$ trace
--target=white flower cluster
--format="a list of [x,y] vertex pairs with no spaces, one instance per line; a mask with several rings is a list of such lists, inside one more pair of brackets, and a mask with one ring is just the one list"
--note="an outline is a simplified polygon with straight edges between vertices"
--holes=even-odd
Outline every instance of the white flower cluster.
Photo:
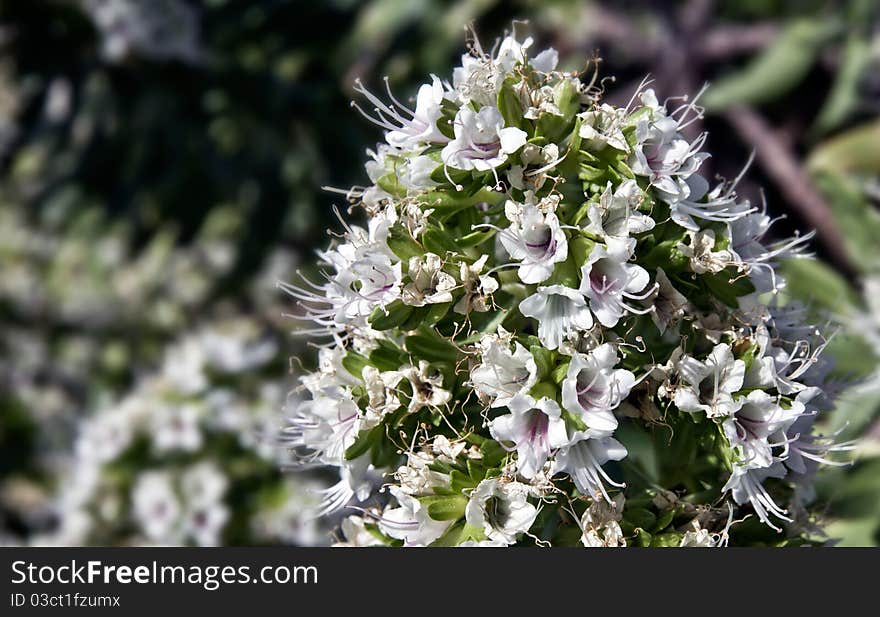
[[[324,495],[324,512],[339,509],[356,499],[368,506],[341,526],[345,544],[463,545],[564,544],[579,540],[585,545],[702,545],[767,541],[736,534],[732,511],[755,515],[770,528],[792,520],[775,499],[789,499],[793,484],[833,446],[809,434],[818,410],[825,408],[821,334],[790,308],[767,303],[784,284],[774,267],[779,258],[798,257],[809,235],[767,244],[763,239],[774,220],[735,194],[735,181],[712,187],[700,172],[705,134],[690,142],[683,132],[702,112],[693,100],[669,108],[642,86],[625,109],[601,103],[599,91],[576,75],[558,70],[555,50],[532,54],[532,40],[507,36],[488,54],[476,42],[448,82],[432,75],[409,108],[388,92],[387,101],[356,84],[373,109],[355,108],[387,132],[366,163],[371,185],[343,193],[369,217],[365,228],[346,225],[344,237],[320,255],[325,267],[319,277],[281,286],[299,301],[307,333],[324,338],[318,370],[301,378],[311,400],[291,406],[286,438],[302,464],[338,467],[341,482]],[[375,495],[377,472],[390,476],[388,505]],[[732,496],[730,511],[718,498]],[[659,499],[661,489],[679,497]]]
[[202,56],[198,44],[198,15],[191,5],[181,0],[80,0],[81,7],[92,19],[102,38],[101,45],[102,56],[110,63],[119,63],[131,55],[140,55],[150,59],[176,59],[189,62],[197,61]]
[[[311,545],[321,542],[320,526],[306,515],[309,506],[307,484],[316,485],[312,479],[283,477],[277,468],[280,459],[275,437],[280,421],[277,410],[284,404],[284,391],[270,380],[254,379],[252,373],[265,367],[277,353],[277,345],[244,318],[232,318],[209,325],[168,348],[161,372],[140,382],[122,401],[105,408],[83,422],[71,463],[61,484],[55,507],[58,529],[33,541],[38,544],[85,545],[129,544],[214,546],[229,541],[244,543],[279,541]],[[239,504],[241,490],[248,490],[247,505]]]

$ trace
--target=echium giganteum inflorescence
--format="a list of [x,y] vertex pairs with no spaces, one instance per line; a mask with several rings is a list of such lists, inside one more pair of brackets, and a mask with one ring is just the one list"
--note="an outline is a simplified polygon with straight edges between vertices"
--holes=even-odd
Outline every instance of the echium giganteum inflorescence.
[[322,514],[349,508],[337,537],[342,545],[478,545],[693,546],[804,542],[816,519],[807,509],[813,470],[841,445],[811,432],[817,413],[828,408],[822,334],[774,299],[784,282],[774,267],[780,258],[801,256],[807,235],[769,244],[763,239],[773,221],[764,210],[738,198],[732,182],[713,187],[700,173],[705,135],[689,142],[682,130],[702,114],[694,100],[666,106],[644,84],[623,109],[603,102],[595,82],[558,69],[555,50],[533,53],[531,40],[508,35],[488,54],[475,41],[448,81],[432,75],[409,106],[390,94],[376,95],[357,82],[359,112],[386,130],[365,168],[372,184],[342,192],[367,218],[366,228],[344,223],[344,235],[321,255],[321,274],[282,285],[298,302],[306,331],[321,340],[318,369],[300,378],[308,402],[291,405],[285,436],[300,464],[337,467],[340,482],[324,493]]

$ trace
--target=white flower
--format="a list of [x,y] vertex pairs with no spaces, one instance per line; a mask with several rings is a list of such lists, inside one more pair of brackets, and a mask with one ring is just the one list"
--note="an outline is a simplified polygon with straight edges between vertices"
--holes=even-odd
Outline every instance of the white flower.
[[212,461],[203,461],[191,467],[184,472],[180,481],[181,490],[187,502],[191,504],[206,505],[212,504],[220,501],[228,486],[228,479]]
[[497,280],[488,274],[481,274],[489,255],[483,255],[471,265],[462,262],[460,269],[461,283],[465,293],[453,307],[454,311],[461,314],[467,314],[472,311],[485,312],[489,310],[487,298],[500,288]]
[[589,428],[599,431],[613,431],[618,424],[613,412],[628,395],[635,382],[634,374],[624,369],[615,369],[618,359],[613,346],[607,343],[599,346],[588,354],[573,353],[566,377],[562,384],[562,400],[564,408],[580,417]]
[[401,403],[397,394],[397,386],[404,376],[398,371],[389,371],[381,372],[373,366],[368,365],[363,368],[363,378],[368,397],[368,403],[362,428],[370,428],[379,424],[384,416],[398,409]]
[[581,292],[589,301],[590,310],[604,327],[614,327],[626,312],[644,313],[650,310],[637,309],[624,302],[629,299],[641,300],[654,292],[653,288],[646,293],[638,294],[650,283],[650,277],[645,269],[635,264],[627,263],[628,253],[611,252],[602,245],[596,245],[581,270]]
[[685,532],[679,545],[682,548],[711,548],[717,546],[717,538],[706,529],[700,528],[699,529]]
[[584,513],[580,522],[582,530],[582,544],[586,547],[626,547],[626,542],[619,524],[621,518],[624,502],[624,497],[621,493],[612,501],[594,500]]
[[562,285],[538,286],[536,293],[523,300],[518,307],[524,316],[538,319],[538,337],[544,346],[552,350],[559,348],[566,338],[579,332],[589,330],[593,325],[593,318],[583,293]]
[[705,361],[700,361],[690,356],[683,356],[678,362],[676,367],[684,382],[675,390],[674,403],[681,411],[692,412],[704,411],[709,418],[729,416],[743,405],[743,398],[735,400],[733,394],[742,388],[745,372],[744,361],[735,359],[728,344],[718,344],[712,351]]
[[217,546],[221,544],[221,533],[230,515],[229,509],[223,504],[219,502],[212,503],[201,503],[188,505],[182,523],[182,532],[186,537],[191,538],[199,546]]
[[416,498],[404,492],[398,487],[393,486],[388,489],[398,503],[398,507],[385,509],[378,521],[378,525],[381,531],[388,536],[397,539],[404,540],[406,546],[426,546],[438,539],[449,527],[453,521],[438,521],[431,518],[428,514],[427,508]]
[[314,322],[317,328],[309,332],[320,334],[331,334],[340,325],[354,324],[364,326],[367,317],[378,307],[383,307],[400,296],[401,264],[386,245],[390,227],[398,218],[393,207],[389,206],[370,219],[368,231],[355,227],[347,228],[346,241],[333,249],[319,253],[320,257],[335,270],[335,274],[325,274],[325,283],[319,284],[306,280],[302,286],[278,282],[279,287],[298,300],[304,311],[303,318]]
[[777,531],[781,530],[770,521],[770,515],[787,522],[791,522],[790,518],[786,516],[787,512],[778,506],[762,484],[767,477],[778,478],[784,478],[787,472],[781,463],[777,462],[768,467],[751,469],[745,467],[735,466],[730,478],[722,489],[723,492],[730,491],[735,503],[742,505],[750,502],[760,521]]
[[[774,445],[783,445],[785,441],[785,430],[804,412],[804,405],[796,400],[788,409],[783,408],[774,397],[762,390],[754,390],[748,395],[740,408],[723,422],[723,429],[731,446],[739,448],[742,458],[739,464],[747,468],[769,467],[774,460],[772,449]],[[778,439],[775,444],[770,441],[775,435]]]
[[287,425],[282,431],[287,444],[293,448],[305,451],[298,455],[308,462],[319,460],[328,464],[340,464],[344,459],[345,450],[353,444],[362,425],[362,416],[357,404],[346,389],[339,389],[335,392],[315,394],[312,400],[301,402],[295,400],[291,401],[292,408]]
[[685,309],[688,304],[688,299],[673,286],[666,274],[661,268],[657,268],[656,272],[657,294],[648,300],[654,308],[651,316],[660,333],[664,333],[668,327],[681,319],[686,313]]
[[667,115],[664,108],[658,105],[653,91],[649,89],[642,93],[641,100],[652,112],[639,120],[636,129],[636,144],[627,162],[636,174],[649,177],[651,184],[661,199],[671,204],[689,197],[691,191],[687,183],[688,178],[696,172],[708,155],[699,151],[705,141],[705,135],[701,135],[692,145],[679,133],[680,121]]
[[356,515],[352,515],[343,519],[341,523],[341,532],[344,539],[333,544],[334,547],[356,547],[381,546],[385,544],[372,533],[366,529],[363,517]]
[[423,155],[416,156],[404,159],[402,164],[397,170],[397,176],[401,185],[407,189],[409,193],[419,193],[427,189],[437,186],[437,183],[431,179],[431,174],[438,167],[439,163],[431,157]]
[[607,434],[593,431],[576,431],[568,443],[556,453],[552,473],[568,473],[580,494],[598,499],[599,493],[610,502],[610,498],[605,487],[605,483],[621,488],[625,485],[614,482],[601,467],[610,460],[619,461],[627,456],[627,450],[622,444]]
[[538,510],[527,501],[529,487],[525,484],[513,481],[509,482],[496,478],[482,480],[473,491],[466,507],[466,520],[468,524],[482,530],[488,539],[508,545],[515,543],[519,534],[528,531],[537,517]]
[[732,254],[727,250],[714,251],[716,241],[715,232],[709,229],[693,232],[688,232],[689,244],[678,243],[677,249],[690,260],[690,266],[692,271],[699,274],[720,272],[730,265],[735,263]]
[[614,192],[610,181],[601,196],[598,204],[591,204],[588,211],[589,224],[584,228],[590,232],[602,236],[609,247],[610,252],[629,255],[635,247],[636,241],[631,235],[645,232],[654,228],[655,222],[650,216],[638,213],[638,208],[645,198],[645,194],[634,180],[625,180]]
[[[415,111],[411,110],[396,100],[388,89],[390,104],[385,103],[366,89],[359,80],[355,81],[354,89],[363,95],[375,106],[374,110],[375,116],[370,116],[355,103],[351,103],[365,118],[387,130],[386,139],[390,146],[404,150],[417,149],[426,143],[445,143],[449,141],[438,128],[437,122],[442,115],[442,103],[445,97],[445,90],[439,78],[432,75],[432,82],[421,86],[417,94]],[[388,84],[386,79],[386,89]]]
[[492,436],[499,442],[511,442],[517,453],[517,471],[526,478],[532,478],[541,470],[553,450],[568,443],[565,423],[561,417],[561,410],[556,402],[546,397],[536,400],[527,394],[518,394],[511,399],[507,406],[511,413],[497,418],[490,422],[489,429]]
[[622,131],[624,125],[626,121],[626,111],[607,104],[603,104],[597,108],[577,115],[581,120],[579,135],[582,140],[582,146],[589,151],[599,151],[608,146],[624,152],[630,152],[630,147]]
[[199,424],[201,413],[199,408],[191,404],[183,404],[179,406],[165,405],[156,410],[152,424],[152,438],[154,448],[160,452],[177,449],[187,451],[194,451],[201,447],[203,439]]
[[475,391],[483,398],[489,399],[491,407],[507,406],[511,399],[519,393],[526,392],[537,382],[537,367],[534,359],[530,352],[518,342],[514,342],[514,351],[511,353],[509,343],[494,335],[485,335],[481,341],[482,355],[481,364],[471,371],[471,382]]
[[486,106],[476,112],[466,105],[460,109],[456,116],[454,123],[455,139],[446,145],[441,152],[443,163],[453,168],[466,170],[489,171],[504,163],[509,156],[521,148],[527,142],[527,133],[515,127],[504,127],[504,119],[496,107]]
[[452,396],[448,390],[443,389],[443,376],[439,373],[432,372],[428,362],[420,359],[418,368],[412,366],[400,369],[401,374],[410,381],[412,388],[412,396],[408,408],[408,413],[414,413],[425,407],[434,408],[446,405],[451,400]]
[[174,492],[170,476],[163,472],[152,471],[142,473],[135,483],[132,493],[132,501],[133,515],[146,536],[154,542],[173,543],[181,511],[180,504]]
[[499,240],[512,259],[522,262],[517,271],[522,282],[532,284],[543,282],[552,274],[555,264],[566,260],[568,255],[568,246],[566,237],[554,212],[542,213],[535,204],[519,204],[509,200],[505,206],[507,217],[511,224],[498,235]]
[[424,257],[414,256],[410,259],[408,276],[412,281],[405,285],[401,296],[403,303],[413,306],[451,302],[453,297],[450,291],[456,287],[456,282],[454,278],[442,270],[443,264],[439,256],[433,253],[426,253]]
[[730,223],[740,219],[754,212],[748,201],[737,203],[733,190],[735,182],[727,186],[720,184],[710,191],[708,182],[700,175],[694,174],[685,181],[678,199],[670,205],[670,216],[675,223],[691,231],[699,231],[700,226],[695,219],[717,222]]

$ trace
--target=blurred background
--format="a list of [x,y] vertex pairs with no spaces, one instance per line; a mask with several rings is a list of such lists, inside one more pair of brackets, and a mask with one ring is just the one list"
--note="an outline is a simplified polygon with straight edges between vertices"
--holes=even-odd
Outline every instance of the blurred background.
[[661,98],[700,91],[707,118],[692,131],[708,130],[709,173],[734,178],[754,151],[755,159],[740,192],[782,218],[773,229],[780,235],[816,228],[816,260],[786,263],[787,297],[806,303],[818,323],[831,323],[840,403],[824,430],[860,440],[854,466],[822,469],[816,496],[828,522],[827,533],[842,545],[880,544],[880,105],[880,8],[875,0],[507,1],[487,0],[0,0],[0,544],[327,544],[331,530],[308,514],[321,474],[284,474],[273,438],[299,362],[314,363],[313,349],[291,334],[290,305],[275,289],[338,227],[331,208],[340,199],[319,187],[363,183],[365,151],[381,137],[349,107],[356,76],[375,89],[386,74],[398,96],[410,97],[430,72],[447,77],[464,49],[466,23],[474,22],[486,48],[517,19],[527,19],[538,43],[559,49],[565,69],[584,68],[587,58],[600,55],[609,99],[624,104],[646,74]]

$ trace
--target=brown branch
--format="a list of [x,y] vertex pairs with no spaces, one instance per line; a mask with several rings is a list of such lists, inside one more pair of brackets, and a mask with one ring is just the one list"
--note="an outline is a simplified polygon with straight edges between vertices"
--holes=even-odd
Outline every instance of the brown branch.
[[760,115],[747,107],[736,107],[725,113],[725,118],[737,131],[745,143],[754,147],[757,160],[768,175],[775,183],[790,207],[812,227],[816,230],[817,237],[827,252],[830,261],[847,275],[854,276],[856,272],[846,251],[843,237],[830,209],[805,170],[799,163],[795,154]]

